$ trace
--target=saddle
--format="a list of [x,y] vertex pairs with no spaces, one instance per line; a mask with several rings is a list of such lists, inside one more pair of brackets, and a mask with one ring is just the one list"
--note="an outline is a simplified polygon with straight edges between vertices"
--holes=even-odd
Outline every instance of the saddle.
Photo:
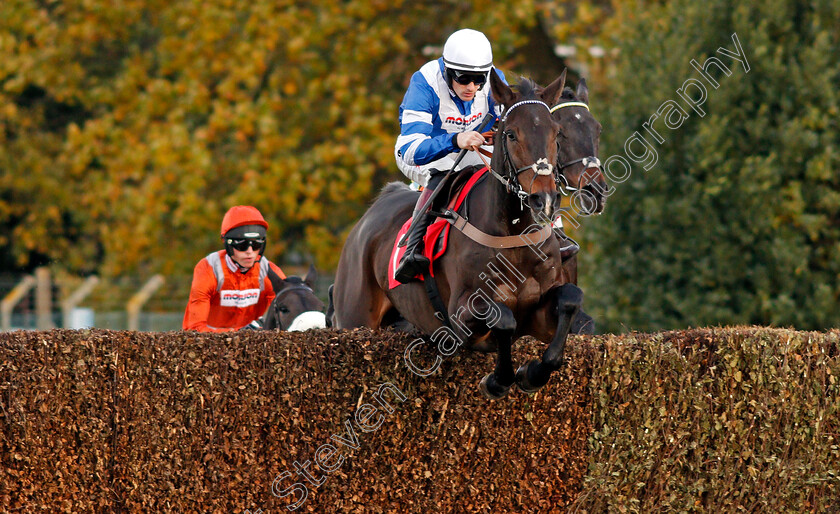
[[[461,206],[471,190],[481,179],[487,176],[488,168],[482,165],[478,165],[461,170],[447,191],[440,191],[447,198],[445,211],[455,211]],[[430,274],[434,277],[433,268],[434,261],[444,255],[447,248],[449,232],[452,225],[446,219],[438,218],[429,225],[424,240],[424,254],[430,261]],[[405,246],[400,247],[399,243],[411,225],[412,217],[404,222],[395,239],[388,268],[389,289],[392,289],[403,284],[394,278],[395,270],[406,250]],[[423,281],[422,275],[418,275],[418,280]]]

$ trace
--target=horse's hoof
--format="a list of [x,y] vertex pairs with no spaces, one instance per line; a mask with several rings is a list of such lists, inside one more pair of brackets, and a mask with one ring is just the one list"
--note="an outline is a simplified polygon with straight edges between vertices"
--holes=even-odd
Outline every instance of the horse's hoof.
[[529,366],[538,362],[534,360],[524,364],[519,367],[516,373],[516,383],[518,388],[523,392],[527,394],[533,394],[540,390],[542,386],[533,386],[528,379],[528,370]]
[[582,310],[580,310],[572,323],[570,333],[575,334],[590,335],[594,335],[595,330],[594,319]]
[[583,293],[581,289],[574,284],[566,283],[561,286],[558,290],[558,305],[561,309],[561,312],[576,308],[579,309],[583,302]]
[[507,395],[511,386],[501,386],[494,380],[492,372],[482,378],[479,385],[479,388],[482,394],[486,399],[495,400],[500,399]]

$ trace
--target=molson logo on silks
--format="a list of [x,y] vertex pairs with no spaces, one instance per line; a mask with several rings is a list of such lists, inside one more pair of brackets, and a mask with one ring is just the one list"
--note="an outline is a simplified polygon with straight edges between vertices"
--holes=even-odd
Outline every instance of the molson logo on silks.
[[237,290],[224,290],[220,291],[221,300],[220,301],[221,306],[228,307],[237,307],[241,308],[256,304],[259,300],[260,292],[259,288],[239,291]]
[[473,123],[482,117],[484,113],[478,113],[468,117],[459,116],[457,117],[451,116],[447,117],[445,121],[446,124],[453,124],[457,126],[467,126]]

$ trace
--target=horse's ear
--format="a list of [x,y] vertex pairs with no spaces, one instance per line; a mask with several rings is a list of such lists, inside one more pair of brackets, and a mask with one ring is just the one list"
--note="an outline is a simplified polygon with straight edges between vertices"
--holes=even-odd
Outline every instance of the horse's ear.
[[496,103],[508,107],[514,103],[515,95],[511,88],[503,82],[497,73],[495,68],[492,68],[490,74],[491,95]]
[[582,102],[587,104],[589,103],[588,94],[588,88],[586,84],[586,80],[583,78],[581,78],[577,86],[576,93],[577,98]]
[[268,277],[271,283],[276,295],[283,287],[285,282],[269,265],[268,270]]
[[315,269],[314,265],[310,264],[310,267],[304,279],[304,282],[310,289],[315,290],[315,283],[317,282],[318,274],[316,269]]
[[557,104],[564,88],[566,79],[567,69],[564,69],[560,76],[542,91],[540,96],[545,103],[550,106],[553,106]]

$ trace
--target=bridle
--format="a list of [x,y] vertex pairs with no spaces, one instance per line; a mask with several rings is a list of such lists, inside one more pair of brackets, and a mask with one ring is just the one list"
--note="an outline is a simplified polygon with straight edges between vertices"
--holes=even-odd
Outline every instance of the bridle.
[[[550,108],[545,102],[538,100],[521,100],[507,108],[500,119],[498,132],[501,133],[502,141],[496,141],[501,148],[502,174],[497,173],[486,159],[480,148],[476,150],[488,171],[505,186],[506,192],[515,194],[519,200],[520,208],[523,214],[526,210],[526,201],[530,195],[522,186],[518,179],[519,174],[529,169],[534,170],[531,187],[538,176],[552,176],[555,168],[554,163],[548,161],[548,156],[542,157],[532,164],[516,168],[506,143],[511,132],[505,129],[507,120],[513,110],[523,105],[541,105],[548,110],[551,118]],[[470,224],[466,216],[461,216],[452,210],[447,209],[443,214],[444,218],[467,237],[484,246],[494,248],[514,248],[540,244],[551,236],[553,232],[553,227],[551,223],[544,224],[540,230],[506,236],[491,235]],[[438,313],[445,312],[445,308],[436,307]],[[515,218],[510,223],[515,224],[519,222],[521,218]],[[555,136],[555,145],[559,143]],[[433,282],[428,279],[427,284]]]
[[[274,308],[274,304],[279,301],[280,298],[293,291],[300,290],[308,291],[314,293],[314,291],[309,287],[303,284],[293,284],[293,285],[285,287],[275,294],[275,297],[272,301],[272,308]],[[287,330],[283,325],[281,318],[278,313],[277,318],[278,330]]]
[[525,209],[524,203],[529,194],[522,186],[518,179],[519,174],[529,169],[534,171],[532,182],[539,176],[553,175],[554,171],[554,165],[544,158],[540,159],[532,164],[516,168],[512,160],[507,144],[509,131],[505,129],[506,122],[512,111],[521,106],[531,104],[544,106],[551,114],[551,109],[545,102],[538,100],[521,100],[507,108],[499,121],[499,132],[502,139],[501,144],[503,168],[502,174],[497,173],[484,158],[479,151],[479,155],[492,175],[504,185],[509,193],[516,194],[520,201],[522,209]]
[[[569,184],[562,172],[566,168],[578,163],[582,163],[585,171],[591,168],[595,168],[603,173],[602,165],[599,159],[595,156],[586,156],[581,158],[562,163],[557,165],[557,174],[555,177],[558,189],[565,195],[569,191],[579,191],[581,187],[580,183],[585,173],[582,173],[578,180],[577,188]],[[556,105],[549,109],[552,114],[559,109],[567,107],[582,107],[589,111],[589,107],[585,102],[571,101]],[[558,151],[559,149],[559,141],[558,143]]]

